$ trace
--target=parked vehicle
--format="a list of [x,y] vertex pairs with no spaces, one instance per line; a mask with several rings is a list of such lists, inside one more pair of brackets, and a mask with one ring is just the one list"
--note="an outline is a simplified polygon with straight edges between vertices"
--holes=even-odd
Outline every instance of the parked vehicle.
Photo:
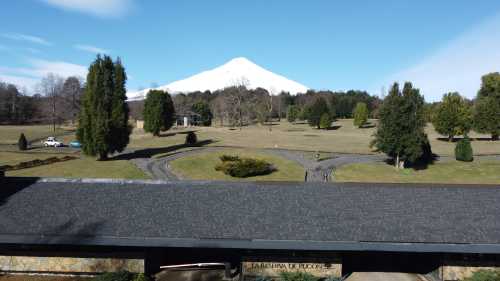
[[81,148],[81,143],[79,141],[75,140],[74,140],[70,142],[69,145],[70,147],[75,148]]
[[44,146],[47,147],[59,147],[63,146],[63,143],[59,141],[54,137],[48,137],[43,143]]

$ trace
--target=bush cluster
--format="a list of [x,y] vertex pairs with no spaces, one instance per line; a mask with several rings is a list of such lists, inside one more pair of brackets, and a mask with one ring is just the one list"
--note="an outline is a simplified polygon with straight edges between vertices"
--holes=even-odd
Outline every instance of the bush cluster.
[[471,144],[469,138],[466,137],[457,142],[455,149],[455,156],[456,160],[460,161],[471,162],[473,161],[473,152]]
[[115,272],[105,273],[96,277],[91,280],[93,281],[149,281],[150,279],[143,274],[141,273],[133,273],[125,271],[118,271],[120,272]]
[[275,171],[273,165],[263,160],[258,159],[246,158],[241,158],[237,156],[223,155],[220,157],[221,163],[215,166],[215,170],[220,171],[224,173],[233,177],[243,178],[262,175],[266,175],[271,173]]
[[24,162],[20,162],[19,164],[12,166],[13,165],[8,165],[0,166],[0,170],[7,171],[18,170],[36,167],[39,166],[51,164],[59,162],[69,161],[70,160],[77,159],[77,157],[71,156],[65,156],[60,158],[56,157],[52,157],[42,160],[36,159],[29,161]]
[[296,272],[281,272],[280,275],[281,280],[286,281],[317,281],[320,279],[309,273],[298,271],[294,271]]
[[471,276],[463,280],[466,281],[500,281],[500,271],[496,270],[479,270],[475,272]]

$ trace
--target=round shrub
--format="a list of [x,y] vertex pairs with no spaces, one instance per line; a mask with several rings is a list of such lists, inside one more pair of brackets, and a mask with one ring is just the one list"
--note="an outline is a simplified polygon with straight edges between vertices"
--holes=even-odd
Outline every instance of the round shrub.
[[471,144],[469,138],[465,138],[457,142],[455,149],[455,156],[456,160],[460,161],[471,162],[473,161],[473,152]]
[[222,155],[220,158],[221,160],[220,164],[216,165],[215,170],[220,171],[224,173],[233,177],[243,178],[262,175],[266,175],[271,173],[275,171],[273,165],[263,160],[258,159],[246,158],[242,158],[235,156]]
[[27,146],[28,144],[24,134],[22,132],[21,134],[18,141],[18,146],[19,150],[27,150]]
[[185,144],[188,145],[195,145],[197,142],[197,138],[196,134],[192,131],[191,131],[186,135]]
[[280,274],[281,280],[286,281],[317,281],[320,279],[309,273],[298,271],[294,272],[281,272]]

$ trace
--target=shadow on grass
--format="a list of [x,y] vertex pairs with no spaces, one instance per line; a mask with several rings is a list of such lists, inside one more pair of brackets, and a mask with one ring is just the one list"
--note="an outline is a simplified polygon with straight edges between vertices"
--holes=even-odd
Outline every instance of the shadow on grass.
[[[488,137],[477,137],[475,138],[469,137],[469,139],[472,143],[472,141],[489,142],[493,142],[496,141],[491,139],[493,138]],[[437,140],[444,142],[454,143],[459,141],[460,140],[465,139],[462,137],[454,137],[451,142],[447,137],[438,137]]]
[[150,158],[158,154],[170,153],[171,152],[188,147],[200,147],[208,145],[214,143],[214,141],[210,139],[197,142],[195,145],[180,144],[167,147],[141,149],[126,153],[123,153],[108,159],[109,161],[118,160],[130,160],[140,158]]
[[[427,159],[420,159],[412,163],[408,162],[405,163],[405,168],[410,168],[416,171],[428,169],[429,165],[433,165],[438,159],[439,161],[439,156],[436,154],[432,153]],[[392,158],[387,158],[384,162],[389,165],[394,166],[396,161]]]
[[365,124],[358,128],[362,129],[366,129],[375,128],[376,126],[377,125],[370,123],[366,123],[368,124]]
[[331,127],[324,129],[327,130],[337,130],[341,128],[343,126],[339,125],[334,125],[336,126],[331,126]]

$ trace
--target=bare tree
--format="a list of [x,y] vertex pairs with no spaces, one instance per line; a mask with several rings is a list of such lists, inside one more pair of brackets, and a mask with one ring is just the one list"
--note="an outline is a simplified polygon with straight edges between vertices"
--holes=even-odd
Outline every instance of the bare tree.
[[246,77],[242,77],[234,81],[232,81],[232,85],[229,89],[227,97],[227,103],[230,107],[231,116],[233,120],[237,121],[240,131],[243,126],[243,122],[245,106],[245,101],[247,97],[247,88],[249,85],[249,81]]
[[60,102],[60,97],[62,92],[63,84],[63,80],[62,78],[51,73],[49,73],[46,77],[42,78],[42,79],[38,87],[39,92],[44,96],[48,98],[50,106],[50,114],[52,122],[54,133],[56,130],[56,124],[60,117],[60,113],[61,109],[59,108]]
[[63,110],[62,108],[63,114],[63,118],[71,120],[72,124],[75,124],[75,121],[80,110],[80,100],[83,93],[83,86],[82,79],[72,76],[66,79],[62,87],[62,93],[61,100],[64,105]]

